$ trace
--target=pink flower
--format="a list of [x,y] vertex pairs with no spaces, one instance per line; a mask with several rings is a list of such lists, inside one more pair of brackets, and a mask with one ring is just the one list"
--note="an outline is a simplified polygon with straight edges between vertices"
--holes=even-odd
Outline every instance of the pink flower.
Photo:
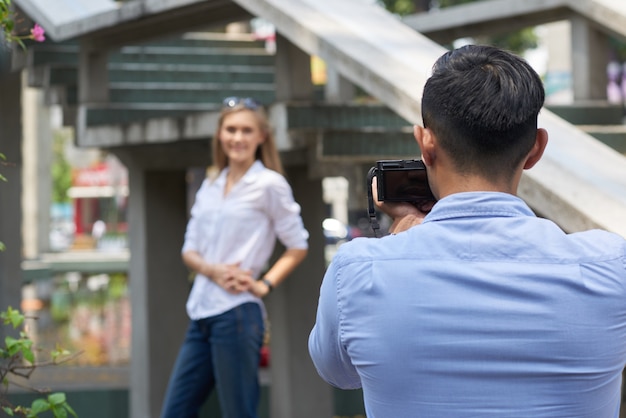
[[35,24],[33,28],[31,30],[31,38],[37,42],[41,42],[45,41],[45,30],[40,26],[41,25]]

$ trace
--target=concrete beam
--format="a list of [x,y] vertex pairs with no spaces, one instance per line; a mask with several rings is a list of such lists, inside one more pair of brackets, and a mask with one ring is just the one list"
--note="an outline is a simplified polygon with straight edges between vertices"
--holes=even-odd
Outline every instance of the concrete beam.
[[198,140],[193,140],[178,142],[167,143],[117,147],[112,147],[108,149],[125,162],[129,161],[145,170],[157,171],[162,170],[185,170],[191,167],[207,167],[210,163],[210,143],[208,138]]
[[106,125],[88,128],[86,122],[88,108],[82,105],[79,109],[77,126],[78,132],[78,145],[82,147],[105,147],[146,144],[152,144],[208,138],[216,131],[219,112],[201,112],[180,118],[158,118],[145,120],[123,125]]
[[403,18],[403,22],[419,32],[440,43],[447,43],[461,37],[502,33],[578,16],[587,19],[595,25],[597,29],[616,37],[626,39],[626,3],[619,0],[528,0],[524,1],[512,0],[491,0],[472,3],[416,14]]
[[595,24],[597,30],[601,30],[603,32],[626,41],[626,3],[622,0],[597,0],[589,1],[570,0],[572,10],[578,12],[579,14]]
[[[110,0],[91,0],[87,2],[79,2],[67,0],[60,0],[60,9],[49,7],[49,0],[16,0],[16,4],[35,21],[41,24],[50,38],[58,41],[89,36],[93,39],[95,44],[106,46],[117,46],[130,42],[148,39],[178,32],[186,32],[198,27],[244,19],[249,16],[245,11],[229,0],[139,0],[117,3]],[[86,5],[93,3],[92,8]]]
[[404,23],[421,33],[440,43],[448,43],[458,38],[472,36],[503,33],[544,23],[566,19],[573,14],[570,8],[570,0],[530,0],[526,1],[508,0],[493,0],[461,5],[408,16],[401,19]]

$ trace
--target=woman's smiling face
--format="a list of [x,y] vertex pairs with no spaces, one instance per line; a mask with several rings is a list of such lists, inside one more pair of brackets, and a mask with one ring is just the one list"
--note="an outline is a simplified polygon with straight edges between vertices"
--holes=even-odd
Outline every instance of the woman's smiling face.
[[228,165],[250,165],[256,160],[256,153],[258,146],[264,142],[266,137],[266,133],[262,131],[256,115],[252,110],[245,109],[225,115],[219,133],[219,140],[222,148],[228,159]]

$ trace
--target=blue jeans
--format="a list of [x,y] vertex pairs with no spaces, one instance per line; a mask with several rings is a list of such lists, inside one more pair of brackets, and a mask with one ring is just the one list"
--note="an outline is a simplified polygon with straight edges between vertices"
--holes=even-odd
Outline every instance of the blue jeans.
[[260,306],[255,303],[246,303],[217,316],[203,319],[190,321],[186,336],[177,358],[168,386],[162,409],[161,418],[169,418],[198,417],[199,410],[212,391],[216,387],[223,418],[256,418],[260,392],[258,377],[260,354],[264,332],[264,324]]

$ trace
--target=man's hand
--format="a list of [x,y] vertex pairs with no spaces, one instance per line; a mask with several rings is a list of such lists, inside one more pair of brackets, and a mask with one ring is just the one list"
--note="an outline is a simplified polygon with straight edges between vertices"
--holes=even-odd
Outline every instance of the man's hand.
[[397,202],[391,203],[378,201],[377,188],[377,178],[374,177],[371,185],[373,198],[376,206],[382,211],[392,218],[393,222],[389,229],[390,233],[394,234],[405,231],[412,227],[420,224],[436,202],[426,202],[420,205],[416,205],[408,202]]

